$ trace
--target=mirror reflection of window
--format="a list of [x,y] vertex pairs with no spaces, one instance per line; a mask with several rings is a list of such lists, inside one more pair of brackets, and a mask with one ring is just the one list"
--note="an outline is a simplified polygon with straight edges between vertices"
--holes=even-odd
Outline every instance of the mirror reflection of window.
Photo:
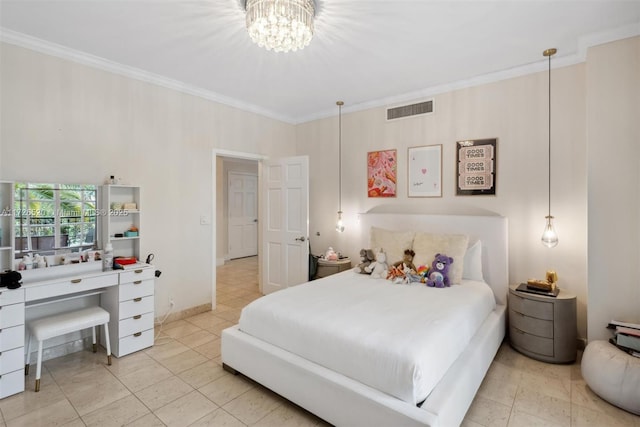
[[95,248],[97,232],[97,186],[84,184],[15,183],[15,213],[16,259],[28,254],[50,255],[62,250],[69,251],[78,251]]

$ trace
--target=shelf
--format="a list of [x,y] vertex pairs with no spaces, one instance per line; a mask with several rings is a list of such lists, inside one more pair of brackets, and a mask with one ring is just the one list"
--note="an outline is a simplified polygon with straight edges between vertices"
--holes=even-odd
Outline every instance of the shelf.
[[137,210],[116,210],[110,209],[109,212],[109,216],[116,217],[124,217],[129,215],[130,214],[139,214],[141,210],[135,209]]
[[134,236],[130,237],[110,237],[110,240],[112,241],[116,241],[133,240],[140,239],[140,236]]

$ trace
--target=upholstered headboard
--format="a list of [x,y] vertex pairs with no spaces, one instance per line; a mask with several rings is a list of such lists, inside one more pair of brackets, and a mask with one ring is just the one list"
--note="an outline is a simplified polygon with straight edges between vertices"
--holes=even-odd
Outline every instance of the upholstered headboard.
[[508,265],[508,225],[507,218],[499,216],[448,215],[401,214],[394,213],[362,213],[360,217],[361,236],[362,240],[359,247],[369,247],[369,233],[372,226],[395,231],[419,231],[442,234],[463,234],[469,236],[469,247],[479,240],[482,244],[482,272],[485,280],[493,290],[498,304],[506,305],[509,282]]

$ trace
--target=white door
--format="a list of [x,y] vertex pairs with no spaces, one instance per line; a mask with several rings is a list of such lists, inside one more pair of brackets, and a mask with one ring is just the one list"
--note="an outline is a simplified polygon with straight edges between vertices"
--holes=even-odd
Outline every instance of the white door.
[[263,245],[263,261],[261,265],[262,283],[262,292],[266,294],[308,281],[308,257],[309,253],[308,238],[308,156],[301,156],[272,160],[264,162],[262,179],[264,199],[262,221]]
[[257,255],[258,239],[257,229],[258,223],[257,200],[257,190],[258,180],[257,175],[230,171],[228,176],[228,257],[232,259]]

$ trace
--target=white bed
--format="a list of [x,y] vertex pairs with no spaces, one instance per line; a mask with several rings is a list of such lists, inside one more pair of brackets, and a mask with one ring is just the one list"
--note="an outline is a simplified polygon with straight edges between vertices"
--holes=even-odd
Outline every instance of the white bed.
[[[480,240],[482,245],[482,273],[487,284],[470,281],[444,289],[429,289],[416,285],[393,285],[386,281],[346,272],[275,294],[257,301],[250,310],[243,311],[241,325],[226,329],[222,335],[222,360],[226,368],[242,373],[329,422],[339,426],[405,425],[450,426],[460,424],[504,336],[506,296],[508,288],[507,220],[498,216],[400,215],[395,214],[367,214],[362,216],[362,231],[374,227],[399,231],[409,230],[468,235],[470,244]],[[449,339],[438,345],[440,355],[429,353],[433,345],[406,347],[408,342],[448,338],[452,332],[432,325],[446,323],[440,318],[416,317],[415,309],[422,304],[421,298],[435,299],[440,305],[458,300],[464,308],[443,318],[449,322],[457,322],[459,339]],[[406,328],[414,321],[430,324],[430,328],[415,328],[406,334],[390,340],[388,332],[384,341],[391,340],[388,349],[406,348],[410,350],[381,355],[368,349],[367,345],[376,340],[376,332],[388,326]],[[383,315],[376,320],[375,309],[396,313],[408,296],[406,311],[401,318],[403,323],[385,322]],[[343,293],[343,301],[326,299],[326,289]],[[372,308],[368,304],[375,293],[386,304]],[[465,327],[460,312],[474,312]],[[302,317],[292,314],[296,305],[305,306]],[[353,322],[354,328],[347,330],[340,325]],[[403,352],[416,357],[402,360]],[[368,246],[367,238],[363,237],[362,247]],[[467,298],[477,291],[479,298]],[[349,288],[339,288],[341,284],[349,283]],[[384,366],[391,369],[386,376]],[[305,327],[305,313],[309,318]]]

